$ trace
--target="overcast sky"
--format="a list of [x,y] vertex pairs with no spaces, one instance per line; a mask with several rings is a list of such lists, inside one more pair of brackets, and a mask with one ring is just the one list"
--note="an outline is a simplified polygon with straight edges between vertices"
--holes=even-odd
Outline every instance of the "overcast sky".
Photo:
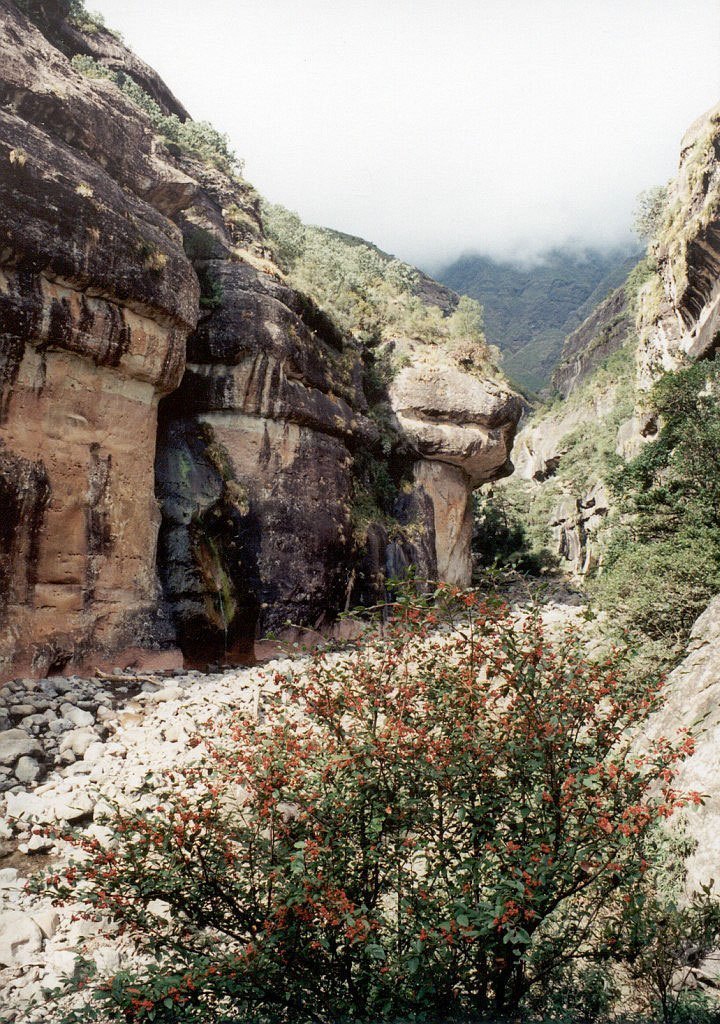
[[88,0],[162,76],[195,118],[206,119],[227,133],[246,166],[246,175],[266,197],[297,211],[306,220],[361,235],[406,259],[433,268],[466,250],[525,257],[566,241],[602,246],[627,241],[637,193],[674,175],[681,136],[693,120],[720,98],[720,5],[717,0]]

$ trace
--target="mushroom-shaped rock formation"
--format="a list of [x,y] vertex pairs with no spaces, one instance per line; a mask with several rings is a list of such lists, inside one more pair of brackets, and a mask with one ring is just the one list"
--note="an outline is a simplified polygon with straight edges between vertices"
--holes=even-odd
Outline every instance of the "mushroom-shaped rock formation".
[[[386,579],[415,566],[420,576],[470,582],[471,490],[505,472],[521,402],[504,387],[464,372],[442,344],[409,342],[413,368],[400,371],[389,395],[368,384],[377,337],[362,342],[296,288],[276,260],[260,214],[260,197],[242,177],[220,136],[191,130],[185,111],[154,72],[102,27],[82,28],[67,0],[0,0],[0,569],[0,677],[69,671],[82,666],[140,664],[178,643],[187,658],[202,663],[251,653],[256,636],[290,623],[318,627],[349,606],[383,598]],[[420,274],[412,295],[442,321],[458,306],[458,297]]]
[[467,586],[471,581],[472,491],[481,485],[512,473],[510,452],[523,405],[519,396],[493,379],[481,379],[433,353],[432,357],[420,358],[400,371],[390,388],[391,404],[399,425],[410,444],[420,457],[414,467],[415,485],[429,496],[432,503],[438,578],[458,585]]

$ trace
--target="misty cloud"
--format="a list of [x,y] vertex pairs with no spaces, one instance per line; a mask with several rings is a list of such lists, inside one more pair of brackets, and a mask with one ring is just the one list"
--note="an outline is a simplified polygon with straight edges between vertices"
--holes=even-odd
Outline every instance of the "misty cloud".
[[207,119],[227,133],[246,164],[246,175],[268,198],[294,209],[305,219],[366,237],[404,258],[432,268],[470,249],[505,258],[525,258],[558,244],[607,246],[627,243],[636,193],[673,176],[682,132],[720,95],[720,9],[715,0],[302,0],[154,0],[89,0],[146,60],[158,69],[195,117]]

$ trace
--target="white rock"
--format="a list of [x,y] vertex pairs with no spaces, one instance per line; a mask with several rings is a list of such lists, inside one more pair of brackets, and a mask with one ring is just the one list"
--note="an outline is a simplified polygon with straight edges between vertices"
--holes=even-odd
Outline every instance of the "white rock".
[[4,888],[14,886],[18,878],[18,870],[15,868],[4,868],[0,870],[0,888]]
[[161,703],[177,699],[183,697],[183,690],[178,686],[168,686],[157,692],[153,693],[148,693],[145,697],[145,703],[150,704],[157,703]]
[[70,722],[74,727],[79,728],[90,726],[94,723],[94,716],[89,712],[68,703],[63,703],[60,708],[60,713],[65,720]]
[[43,935],[37,924],[26,914],[20,911],[10,911],[0,915],[0,964],[7,967],[19,966],[28,962],[42,949],[43,941]]
[[27,755],[20,757],[15,767],[15,776],[21,784],[30,784],[37,779],[41,771],[41,767],[37,760]]
[[46,824],[54,820],[54,815],[45,801],[39,796],[34,793],[12,793],[8,792],[6,797],[7,803],[7,813],[9,818],[18,818],[24,820],[35,820]]
[[147,905],[147,911],[152,915],[168,922],[172,922],[172,909],[169,903],[162,900],[157,899],[150,901]]
[[60,923],[60,915],[55,909],[47,909],[37,911],[32,913],[32,919],[39,928],[46,939],[52,938],[56,933]]
[[99,738],[97,733],[93,728],[87,727],[82,727],[65,733],[60,742],[59,750],[62,755],[69,750],[78,757],[83,757],[90,745],[98,741]]
[[30,756],[43,757],[43,751],[35,739],[22,729],[11,729],[0,733],[0,765],[13,766],[22,756]]
[[52,953],[48,960],[48,965],[55,973],[61,977],[72,977],[75,972],[77,961],[77,955],[70,950],[59,950]]
[[101,973],[112,974],[116,973],[120,969],[121,963],[120,952],[113,946],[107,945],[96,948],[93,956],[96,966]]
[[89,744],[84,753],[84,761],[89,765],[95,764],[97,762],[102,758],[106,748],[106,745],[99,741],[94,741]]
[[189,738],[188,734],[181,724],[175,722],[171,722],[164,728],[164,737],[167,742],[174,743],[186,743]]
[[27,849],[26,853],[43,853],[53,848],[53,840],[43,835],[39,835],[33,834],[26,845]]
[[80,791],[67,795],[61,795],[53,807],[56,819],[69,823],[76,822],[92,814],[96,802],[88,793]]

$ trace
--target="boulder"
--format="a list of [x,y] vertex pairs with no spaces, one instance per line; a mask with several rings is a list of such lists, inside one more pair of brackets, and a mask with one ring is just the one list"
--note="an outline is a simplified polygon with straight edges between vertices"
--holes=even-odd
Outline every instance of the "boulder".
[[43,751],[37,741],[22,729],[17,728],[0,732],[0,765],[13,766],[23,757],[43,757]]
[[43,944],[43,935],[41,929],[29,915],[21,911],[8,911],[0,915],[0,965],[7,967],[16,967],[27,963],[35,957],[41,951]]

